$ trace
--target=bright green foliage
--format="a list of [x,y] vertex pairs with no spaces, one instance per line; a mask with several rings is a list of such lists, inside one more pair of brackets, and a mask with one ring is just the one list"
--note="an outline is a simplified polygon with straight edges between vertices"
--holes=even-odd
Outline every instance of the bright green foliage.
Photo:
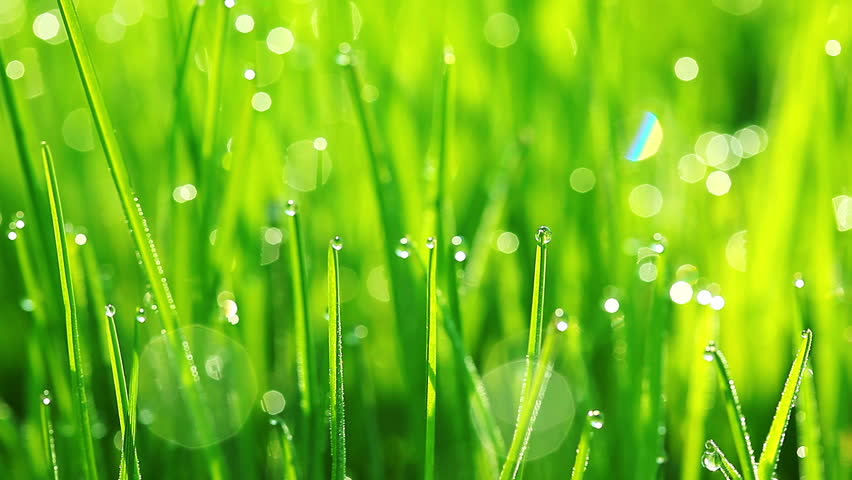
[[[852,95],[848,94],[852,4],[835,0],[433,2],[422,0],[0,0],[0,478],[52,478],[73,479],[138,477],[162,480],[286,478],[434,479],[556,478],[701,480],[718,476],[701,466],[709,437],[722,474],[747,480],[852,479],[850,384],[850,163]],[[541,359],[549,340],[547,310],[570,325],[554,337],[552,366]],[[174,332],[199,329],[228,340],[201,349]],[[190,449],[162,437],[166,430],[218,442]],[[348,241],[328,278],[328,239],[338,233]],[[44,180],[40,140],[54,152],[53,189]],[[552,228],[557,241],[541,246],[533,234],[541,224]],[[592,430],[584,412],[604,411],[607,427]],[[701,349],[711,341],[726,350],[705,363]],[[799,333],[809,328],[815,333],[806,362]],[[509,370],[518,384],[507,390],[494,382]],[[151,370],[178,383],[157,389]],[[431,235],[438,247],[431,259],[421,242]],[[45,411],[53,426],[53,442],[44,442]],[[108,303],[117,311],[113,328],[103,314]],[[38,402],[45,389],[51,391],[49,412]],[[156,417],[150,405],[175,406]],[[531,395],[537,377],[544,395]]]

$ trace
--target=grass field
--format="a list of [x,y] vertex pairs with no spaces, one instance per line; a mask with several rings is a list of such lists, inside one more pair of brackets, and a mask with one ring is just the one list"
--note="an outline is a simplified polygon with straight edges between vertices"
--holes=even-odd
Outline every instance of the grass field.
[[850,59],[852,6],[845,2],[784,0],[457,2],[349,0],[0,0],[0,448],[0,478],[74,479],[466,479],[849,479],[852,475],[852,334],[850,303],[852,204]]

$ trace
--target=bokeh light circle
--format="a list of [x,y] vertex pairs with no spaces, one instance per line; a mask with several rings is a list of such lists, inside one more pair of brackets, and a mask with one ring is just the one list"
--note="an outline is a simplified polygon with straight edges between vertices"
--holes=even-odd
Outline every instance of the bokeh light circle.
[[257,382],[248,353],[239,343],[221,333],[206,327],[194,325],[169,333],[156,336],[144,348],[140,360],[138,417],[141,424],[146,425],[156,436],[189,448],[198,448],[218,443],[236,434],[244,424],[252,408],[256,408]]

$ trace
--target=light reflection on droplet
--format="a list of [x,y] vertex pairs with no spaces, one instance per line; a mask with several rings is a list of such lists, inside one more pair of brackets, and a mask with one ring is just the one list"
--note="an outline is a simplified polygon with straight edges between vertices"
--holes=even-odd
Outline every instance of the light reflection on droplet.
[[186,184],[175,188],[173,191],[173,200],[178,203],[184,203],[192,200],[196,198],[197,194],[197,190],[195,186],[191,184]]
[[490,16],[487,20],[484,27],[484,34],[487,42],[492,45],[498,48],[505,48],[511,46],[516,42],[519,35],[519,25],[516,19],[512,16],[503,12],[499,12]]
[[52,39],[58,35],[60,30],[60,22],[56,15],[52,12],[46,12],[41,14],[36,17],[33,23],[33,33],[39,38],[46,41]]
[[87,237],[84,233],[80,233],[75,235],[74,239],[75,243],[76,244],[80,246],[85,245],[87,242]]
[[268,49],[274,53],[281,55],[291,51],[295,42],[294,34],[288,29],[284,27],[277,27],[272,29],[267,36],[266,41]]
[[253,80],[256,78],[256,74],[255,70],[251,69],[246,69],[243,75],[246,80]]
[[605,300],[603,307],[606,312],[611,313],[615,313],[620,309],[620,304],[618,300],[614,298],[609,298]]
[[663,130],[657,116],[650,112],[645,112],[642,121],[631,145],[625,157],[631,161],[641,161],[657,153],[663,139]]
[[327,140],[323,137],[317,137],[313,142],[313,147],[318,151],[325,151],[328,146],[328,144]]
[[695,59],[688,57],[682,57],[677,60],[674,67],[675,73],[678,79],[687,82],[694,80],[698,76],[699,70],[699,66]]
[[286,403],[285,398],[281,392],[275,390],[271,390],[264,393],[261,400],[264,411],[271,415],[276,415],[280,413],[284,410]]
[[596,179],[593,171],[583,166],[572,171],[569,180],[572,189],[579,193],[585,193],[593,189],[596,183]]
[[709,305],[711,301],[713,296],[711,292],[707,290],[700,290],[696,295],[696,301],[701,305]]
[[252,16],[247,14],[243,14],[238,16],[235,20],[235,28],[241,33],[250,33],[254,28],[255,24],[254,20]]
[[499,251],[505,254],[510,254],[515,252],[518,248],[519,244],[519,240],[517,236],[512,232],[505,231],[501,233],[497,238],[497,247]]
[[653,185],[648,184],[644,184],[635,187],[631,192],[629,196],[629,205],[632,212],[638,216],[645,218],[657,215],[661,210],[663,203],[663,199],[661,191]]
[[264,112],[270,109],[272,102],[272,100],[269,94],[265,92],[256,92],[252,97],[251,102],[252,106],[256,111],[260,112]]
[[689,302],[692,298],[693,294],[693,290],[691,285],[684,281],[678,281],[672,285],[669,292],[671,300],[675,303],[683,305]]
[[707,177],[706,184],[707,190],[712,194],[716,196],[722,196],[728,193],[731,187],[732,182],[728,174],[723,171],[714,171]]
[[826,42],[825,47],[825,51],[827,55],[832,56],[838,56],[842,50],[842,46],[838,40],[832,39]]
[[639,278],[644,282],[648,283],[652,282],[656,279],[658,275],[658,271],[657,266],[651,262],[647,262],[640,265],[638,272]]
[[852,229],[852,203],[852,197],[845,195],[842,195],[832,198],[837,229],[842,232]]
[[718,296],[713,296],[710,302],[710,305],[712,309],[717,310],[717,311],[722,309],[725,305],[725,299],[721,296],[716,295]]
[[695,183],[703,179],[706,172],[706,167],[702,158],[695,154],[687,154],[681,158],[678,164],[678,172],[681,179],[686,182],[691,183]]
[[25,73],[25,66],[21,61],[17,60],[11,60],[6,67],[6,74],[10,79],[15,80],[19,79],[23,77]]

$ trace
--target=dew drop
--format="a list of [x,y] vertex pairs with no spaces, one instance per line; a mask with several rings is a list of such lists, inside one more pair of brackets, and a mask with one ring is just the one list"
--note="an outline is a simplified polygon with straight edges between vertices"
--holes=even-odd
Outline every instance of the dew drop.
[[285,214],[289,216],[295,216],[298,212],[298,208],[297,204],[295,200],[288,200],[286,209],[285,210]]
[[720,461],[715,449],[711,447],[711,448],[705,451],[702,457],[702,463],[704,467],[708,470],[712,472],[718,471],[720,468]]
[[114,317],[116,313],[116,310],[114,306],[115,305],[109,304],[105,306],[105,312],[106,316],[110,317]]
[[331,240],[330,244],[333,249],[338,251],[342,250],[343,246],[343,242],[341,238],[342,237],[336,236]]
[[552,233],[549,227],[545,226],[540,226],[537,231],[535,237],[536,241],[541,245],[545,245],[551,242],[552,237]]
[[595,429],[598,430],[602,429],[604,422],[604,417],[602,413],[598,410],[590,410],[587,415],[587,420],[590,426]]
[[402,237],[399,242],[395,250],[395,254],[400,258],[405,259],[409,258],[411,254],[411,249],[410,242],[408,237]]
[[714,360],[716,349],[715,344],[712,342],[706,346],[705,349],[703,356],[704,360],[708,361],[709,362]]
[[44,390],[41,396],[41,401],[43,405],[50,405],[52,401],[52,398],[49,390]]
[[434,237],[428,237],[426,243],[426,247],[429,249],[434,249],[436,245],[436,241]]
[[137,311],[136,316],[136,320],[140,323],[145,323],[146,321],[145,311],[144,308],[140,307]]

